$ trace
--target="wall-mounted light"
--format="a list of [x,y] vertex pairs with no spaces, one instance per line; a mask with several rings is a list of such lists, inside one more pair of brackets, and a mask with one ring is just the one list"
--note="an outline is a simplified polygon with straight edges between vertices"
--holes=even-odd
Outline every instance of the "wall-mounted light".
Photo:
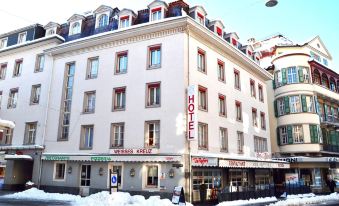
[[104,172],[104,170],[101,166],[99,169],[99,175],[102,176]]
[[174,178],[175,173],[174,172],[174,171],[172,167],[169,171],[169,176],[170,178]]
[[67,170],[68,174],[71,174],[72,172],[72,167],[70,165]]
[[133,177],[135,176],[135,169],[133,167],[130,171],[130,176]]

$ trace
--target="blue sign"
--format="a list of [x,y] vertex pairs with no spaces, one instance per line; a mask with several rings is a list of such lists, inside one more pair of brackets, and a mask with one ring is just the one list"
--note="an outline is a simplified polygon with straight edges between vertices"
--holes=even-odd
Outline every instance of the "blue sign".
[[118,185],[118,178],[117,173],[112,173],[111,176],[111,186],[113,187],[117,187]]

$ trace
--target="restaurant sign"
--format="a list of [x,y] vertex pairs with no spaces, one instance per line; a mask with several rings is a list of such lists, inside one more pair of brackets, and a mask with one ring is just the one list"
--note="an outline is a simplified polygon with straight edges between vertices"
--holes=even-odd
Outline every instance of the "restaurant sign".
[[290,168],[290,167],[289,163],[278,162],[260,161],[254,161],[236,160],[228,160],[222,159],[220,160],[219,161],[219,165],[220,167],[237,168]]
[[159,154],[158,149],[150,149],[152,148],[148,149],[143,148],[139,149],[111,149],[110,152],[112,154],[130,155],[135,155],[152,154]]
[[209,157],[192,157],[192,166],[208,166],[210,167],[217,166],[218,160],[217,162],[217,158]]

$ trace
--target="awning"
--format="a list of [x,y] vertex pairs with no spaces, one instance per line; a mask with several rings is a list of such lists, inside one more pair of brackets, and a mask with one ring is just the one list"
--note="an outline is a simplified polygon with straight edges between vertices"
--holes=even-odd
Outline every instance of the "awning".
[[272,160],[270,161],[255,161],[239,160],[223,159],[219,159],[219,167],[232,168],[271,168],[282,169],[286,169],[290,168],[290,164],[286,162]]
[[14,154],[16,155],[5,155],[5,160],[27,160],[32,161],[33,159],[31,156],[27,155],[18,155]]
[[42,159],[42,160],[57,161],[84,161],[105,162],[181,162],[182,158],[180,155],[138,155],[140,156],[134,155],[59,155],[43,154]]
[[0,150],[2,151],[9,150],[43,150],[44,148],[44,146],[40,145],[9,145],[7,146],[0,146]]
[[285,162],[296,163],[304,163],[308,162],[319,163],[338,162],[339,162],[339,157],[308,157],[298,156],[296,157],[290,157],[278,158],[274,158],[274,160],[287,161]]
[[0,129],[1,127],[14,128],[15,126],[14,122],[7,120],[0,119]]

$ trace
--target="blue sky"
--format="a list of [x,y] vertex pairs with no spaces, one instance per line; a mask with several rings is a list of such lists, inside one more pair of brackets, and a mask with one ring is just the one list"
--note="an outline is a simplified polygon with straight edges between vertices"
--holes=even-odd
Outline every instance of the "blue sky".
[[[257,39],[261,39],[278,32],[283,34],[292,40],[296,43],[303,43],[319,34],[333,58],[333,70],[339,71],[339,46],[338,42],[339,34],[339,0],[279,0],[278,6],[271,8],[265,7],[265,0],[184,0],[192,6],[197,5],[202,5],[208,11],[208,18],[213,19],[219,19],[223,21],[227,32],[236,30],[242,42],[246,42],[248,38],[253,37]],[[135,11],[146,8],[152,0],[97,0],[93,1],[75,0],[60,0],[56,1],[36,0],[25,1],[19,0],[3,1],[0,10],[0,33],[4,33],[15,29],[35,23],[47,24],[50,20],[60,23],[64,23],[73,13],[82,13],[89,10],[94,10],[102,4],[113,7],[124,8],[130,8]],[[176,0],[166,0],[166,2],[171,2]]]

